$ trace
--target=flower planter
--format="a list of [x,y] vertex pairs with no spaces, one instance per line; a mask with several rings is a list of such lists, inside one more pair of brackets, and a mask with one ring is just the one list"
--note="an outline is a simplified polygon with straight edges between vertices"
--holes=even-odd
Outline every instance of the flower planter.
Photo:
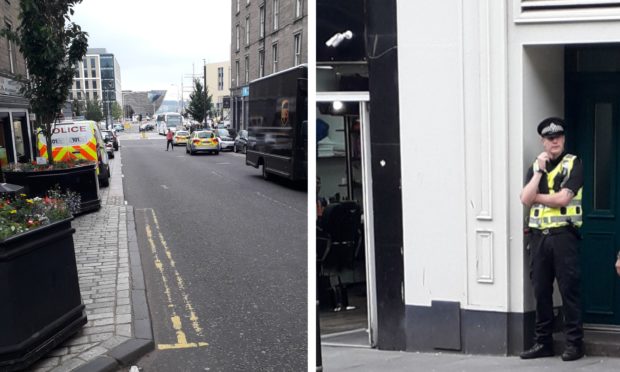
[[73,241],[73,234],[76,230],[71,227],[71,219],[66,219],[9,238],[0,242],[0,320],[0,371],[10,371],[26,368],[79,330],[87,321],[85,309],[81,299]]
[[25,193],[32,197],[38,196],[42,197],[46,195],[47,191],[58,185],[63,192],[70,190],[79,194],[81,198],[81,201],[79,213],[84,213],[90,211],[98,210],[101,205],[101,201],[99,197],[99,185],[98,183],[95,164],[89,164],[72,168],[51,170],[31,171],[19,171],[3,170],[6,182],[23,186],[25,187]]

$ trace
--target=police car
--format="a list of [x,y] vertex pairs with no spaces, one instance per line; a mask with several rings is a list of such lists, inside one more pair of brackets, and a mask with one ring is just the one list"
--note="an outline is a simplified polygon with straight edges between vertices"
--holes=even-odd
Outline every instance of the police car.
[[[64,121],[55,125],[52,136],[52,154],[54,162],[58,162],[82,159],[92,161],[97,163],[97,173],[100,186],[108,186],[110,175],[109,162],[103,138],[100,130],[94,121]],[[40,157],[47,158],[47,149],[45,137],[41,134],[39,134],[37,145]]]

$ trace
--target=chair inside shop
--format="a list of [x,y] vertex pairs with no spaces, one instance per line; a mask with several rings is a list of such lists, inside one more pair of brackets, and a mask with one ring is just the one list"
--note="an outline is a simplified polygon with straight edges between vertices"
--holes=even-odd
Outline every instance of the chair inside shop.
[[[346,309],[348,305],[348,300],[345,287],[342,283],[340,273],[345,270],[354,268],[355,257],[361,242],[361,208],[355,201],[346,201],[338,203],[330,204],[325,208],[321,219],[317,225],[317,261],[319,265],[319,275],[318,282],[319,290],[323,295],[323,306],[337,309]],[[334,278],[336,283],[332,284]]]

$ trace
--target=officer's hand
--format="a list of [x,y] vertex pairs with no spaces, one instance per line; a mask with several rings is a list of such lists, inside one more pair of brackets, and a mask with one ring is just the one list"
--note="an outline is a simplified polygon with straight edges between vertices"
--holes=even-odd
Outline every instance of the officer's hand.
[[537,156],[537,158],[539,169],[545,170],[546,168],[546,164],[549,159],[549,155],[545,152],[543,152]]
[[618,275],[620,276],[620,259],[618,259],[615,264],[615,267]]

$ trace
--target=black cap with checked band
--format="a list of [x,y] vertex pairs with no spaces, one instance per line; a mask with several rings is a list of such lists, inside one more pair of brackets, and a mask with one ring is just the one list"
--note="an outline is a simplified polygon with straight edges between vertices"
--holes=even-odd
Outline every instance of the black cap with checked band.
[[553,138],[565,134],[565,123],[563,119],[555,117],[550,117],[540,122],[537,128],[538,134],[542,137],[549,137]]

